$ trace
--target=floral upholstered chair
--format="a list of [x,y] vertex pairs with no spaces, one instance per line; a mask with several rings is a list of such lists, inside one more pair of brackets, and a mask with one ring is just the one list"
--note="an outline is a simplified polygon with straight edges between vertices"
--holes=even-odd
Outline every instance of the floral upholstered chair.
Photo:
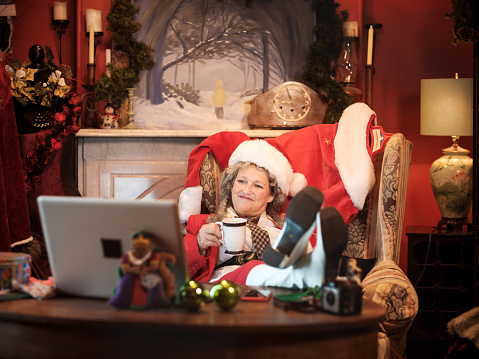
[[[405,274],[398,266],[405,205],[406,192],[412,146],[411,142],[407,141],[402,134],[394,134],[389,140],[383,152],[374,159],[376,179],[375,185],[367,197],[365,206],[348,225],[349,241],[343,255],[356,258],[361,262],[365,263],[366,275],[362,281],[363,297],[380,304],[386,308],[386,320],[380,324],[378,358],[398,358],[404,356],[406,344],[406,335],[417,313],[418,307],[418,299],[416,291]],[[373,265],[372,269],[367,272],[369,263]]]
[[[343,253],[344,257],[355,258],[362,271],[362,292],[364,297],[383,306],[387,310],[385,319],[378,327],[378,358],[390,358],[401,357],[405,354],[406,335],[416,315],[418,307],[418,298],[414,288],[402,270],[398,267],[407,185],[412,148],[412,144],[401,134],[386,135],[374,151],[369,148],[367,157],[371,168],[362,165],[354,159],[347,170],[339,170],[341,177],[338,182],[323,188],[323,182],[332,181],[328,174],[327,180],[317,178],[317,174],[334,171],[331,167],[340,167],[338,163],[340,142],[336,142],[334,138],[324,137],[323,126],[337,126],[336,125],[315,125],[279,136],[273,140],[288,154],[297,171],[303,173],[310,184],[318,187],[325,195],[325,206],[341,207],[340,212],[347,213],[345,202],[334,203],[343,193],[348,193],[357,207],[348,224],[349,241]],[[244,133],[232,132],[223,132],[210,137],[215,137],[215,147],[210,146],[213,142],[208,138],[191,153],[188,167],[187,182],[184,192],[188,192],[188,202],[180,197],[180,218],[185,222],[189,214],[215,212],[218,201],[217,187],[222,170],[226,167],[229,156],[240,142],[249,139]],[[368,111],[361,112],[356,116],[354,110],[345,130],[350,134],[357,130],[362,141],[372,140],[371,131],[364,137],[364,132],[376,127],[369,117],[373,118]],[[354,140],[347,138],[345,155],[355,157]],[[201,202],[201,208],[188,208],[194,191],[200,192],[195,195]],[[335,152],[333,161],[326,158],[329,147]],[[342,130],[341,126],[342,117],[335,133],[336,139]],[[322,160],[317,159],[315,153],[321,153]],[[315,166],[322,166],[321,171],[316,171]],[[219,138],[221,146],[217,144]]]

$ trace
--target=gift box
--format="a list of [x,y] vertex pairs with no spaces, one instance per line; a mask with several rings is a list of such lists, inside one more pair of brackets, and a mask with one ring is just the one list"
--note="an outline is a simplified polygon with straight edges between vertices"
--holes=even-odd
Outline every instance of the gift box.
[[25,284],[29,281],[31,273],[31,256],[27,254],[7,252],[0,252],[0,290],[11,289],[12,287],[12,281],[15,280],[20,284]]

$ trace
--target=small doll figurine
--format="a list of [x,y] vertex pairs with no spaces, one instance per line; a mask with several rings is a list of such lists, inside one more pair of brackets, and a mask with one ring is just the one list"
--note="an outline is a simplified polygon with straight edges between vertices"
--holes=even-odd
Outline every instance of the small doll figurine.
[[118,121],[119,117],[119,116],[115,114],[115,111],[113,106],[111,103],[107,103],[104,109],[105,113],[101,116],[101,128],[115,129],[119,127]]
[[171,305],[171,300],[175,293],[174,275],[167,267],[167,262],[176,263],[176,257],[169,253],[153,251],[149,234],[140,232],[133,236],[132,245],[131,249],[121,257],[121,278],[119,284],[113,297],[109,300],[109,304],[118,308],[141,309],[167,307]]
[[362,269],[358,267],[356,259],[352,258],[349,258],[347,262],[347,268],[346,277],[352,282],[356,282],[359,286],[361,283],[361,277]]

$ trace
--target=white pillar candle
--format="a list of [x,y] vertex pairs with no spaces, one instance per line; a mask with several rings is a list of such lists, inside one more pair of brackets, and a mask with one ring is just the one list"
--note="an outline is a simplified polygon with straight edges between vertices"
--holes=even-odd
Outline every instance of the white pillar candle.
[[59,2],[55,1],[54,3],[53,1],[53,19],[56,20],[66,20],[68,19],[67,14],[67,2]]
[[[105,55],[106,59],[106,66],[110,65],[111,61],[111,49],[106,49]],[[111,76],[110,71],[108,68],[106,71],[107,77],[109,77]]]
[[368,33],[368,38],[367,57],[367,65],[372,65],[373,53],[373,42],[374,30],[372,25],[370,25]]
[[90,25],[89,36],[89,63],[92,64],[95,62],[94,59],[94,29],[93,24]]
[[89,29],[92,24],[95,32],[102,32],[102,23],[101,10],[90,9],[86,9],[86,29]]

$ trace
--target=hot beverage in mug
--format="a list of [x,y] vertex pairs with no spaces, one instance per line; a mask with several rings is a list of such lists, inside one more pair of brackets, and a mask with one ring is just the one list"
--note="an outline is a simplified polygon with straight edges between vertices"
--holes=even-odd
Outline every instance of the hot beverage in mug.
[[242,218],[227,218],[220,222],[215,222],[222,230],[223,242],[226,248],[225,253],[230,254],[240,254],[244,253],[244,249],[246,238],[246,219]]

